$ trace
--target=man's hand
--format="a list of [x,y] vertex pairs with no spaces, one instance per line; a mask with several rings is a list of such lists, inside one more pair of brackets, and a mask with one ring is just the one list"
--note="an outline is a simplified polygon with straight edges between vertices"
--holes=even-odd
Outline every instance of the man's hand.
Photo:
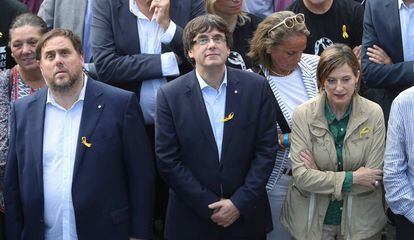
[[373,45],[372,49],[371,47],[368,47],[367,50],[367,54],[369,58],[369,60],[375,63],[380,64],[392,64],[391,58],[388,55],[383,49],[376,45]]
[[221,200],[213,203],[207,206],[215,211],[213,213],[210,219],[218,225],[226,228],[227,227],[229,226],[234,222],[240,217],[240,213],[239,211],[233,203],[228,199],[223,199]]
[[150,7],[150,12],[154,11],[154,15],[158,24],[162,26],[165,32],[168,29],[170,22],[169,10],[170,6],[170,0],[152,0]]
[[362,57],[361,54],[361,45],[359,45],[355,47],[354,46],[353,51],[357,58],[359,63],[361,64]]

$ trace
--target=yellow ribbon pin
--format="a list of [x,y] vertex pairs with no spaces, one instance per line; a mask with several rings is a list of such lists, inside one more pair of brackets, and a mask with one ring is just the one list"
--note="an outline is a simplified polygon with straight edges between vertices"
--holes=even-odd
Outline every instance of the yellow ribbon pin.
[[88,142],[87,143],[86,137],[82,137],[81,140],[82,140],[82,144],[89,148],[93,145],[92,144]]
[[368,133],[372,130],[368,127],[364,127],[359,133],[359,138],[362,138],[363,135]]
[[232,111],[228,116],[220,120],[222,122],[226,122],[232,120],[234,116],[234,114]]
[[345,39],[349,38],[349,36],[347,32],[347,28],[346,25],[343,25],[342,28],[342,37]]

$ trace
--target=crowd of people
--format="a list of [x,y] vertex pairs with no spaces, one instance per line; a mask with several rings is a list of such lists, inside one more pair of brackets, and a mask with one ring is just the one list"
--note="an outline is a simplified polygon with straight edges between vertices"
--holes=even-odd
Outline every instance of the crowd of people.
[[119,0],[1,0],[0,19],[0,239],[28,239],[67,240],[88,239],[249,240],[331,239],[384,240],[383,231],[388,222],[396,227],[396,239],[410,239],[414,232],[414,125],[412,119],[414,109],[414,0]]

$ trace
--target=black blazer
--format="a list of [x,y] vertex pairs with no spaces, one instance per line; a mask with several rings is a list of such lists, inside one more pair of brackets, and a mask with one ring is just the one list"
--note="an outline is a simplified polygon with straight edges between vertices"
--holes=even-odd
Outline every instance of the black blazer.
[[[255,239],[264,235],[272,229],[272,222],[270,209],[265,187],[273,167],[277,150],[277,144],[275,100],[268,83],[264,78],[257,74],[238,70],[228,67],[225,114],[235,113],[233,119],[224,123],[221,161],[219,161],[218,151],[195,71],[189,73],[161,87],[158,93],[155,128],[156,136],[156,151],[159,174],[171,188],[166,220],[166,238],[170,240],[217,239],[225,238],[244,239]],[[219,227],[209,219],[213,213],[207,206],[221,198],[229,198],[241,212],[241,217],[228,228]]]
[[[127,240],[131,237],[140,238],[150,238],[152,234],[152,220],[154,196],[154,167],[150,150],[143,123],[142,114],[136,96],[132,93],[89,79],[87,83],[76,151],[72,185],[72,198],[76,221],[78,239],[112,239]],[[44,239],[44,204],[43,181],[43,135],[47,87],[34,94],[21,99],[14,104],[11,119],[12,123],[9,152],[7,162],[5,180],[6,230],[8,239]],[[92,145],[88,148],[80,142],[83,135]]]
[[[394,98],[403,90],[414,84],[414,61],[404,62],[400,20],[397,0],[367,0],[365,9],[363,38],[362,45],[362,77],[367,86],[374,89],[369,91],[365,96],[380,104],[383,110],[387,122],[391,104]],[[374,44],[380,46],[390,57],[393,63],[388,65],[378,64],[370,61],[366,53],[366,49],[373,46]]]
[[[92,51],[94,60],[100,81],[108,83],[136,93],[139,99],[142,81],[151,79],[162,78],[162,71],[160,54],[141,54],[140,47],[136,16],[131,13],[129,9],[129,0],[95,0],[93,5],[93,18],[91,26]],[[204,2],[201,0],[170,0],[170,18],[178,26],[172,42],[168,45],[162,45],[162,52],[172,51],[185,60],[182,42],[182,31],[188,21],[197,16],[204,14]],[[188,71],[188,65],[185,65],[181,71]]]

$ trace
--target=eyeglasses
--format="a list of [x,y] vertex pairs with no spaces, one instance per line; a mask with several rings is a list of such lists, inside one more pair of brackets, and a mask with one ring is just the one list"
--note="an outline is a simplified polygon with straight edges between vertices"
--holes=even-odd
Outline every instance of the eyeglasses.
[[201,46],[207,45],[211,40],[216,44],[221,44],[225,42],[226,40],[225,36],[220,35],[216,35],[210,38],[208,37],[199,37],[198,39],[194,40],[194,42]]
[[300,13],[293,16],[287,17],[281,22],[273,27],[268,31],[268,35],[270,35],[270,32],[279,27],[283,25],[287,28],[292,28],[296,25],[294,24],[301,24],[305,23],[305,19],[304,14]]

